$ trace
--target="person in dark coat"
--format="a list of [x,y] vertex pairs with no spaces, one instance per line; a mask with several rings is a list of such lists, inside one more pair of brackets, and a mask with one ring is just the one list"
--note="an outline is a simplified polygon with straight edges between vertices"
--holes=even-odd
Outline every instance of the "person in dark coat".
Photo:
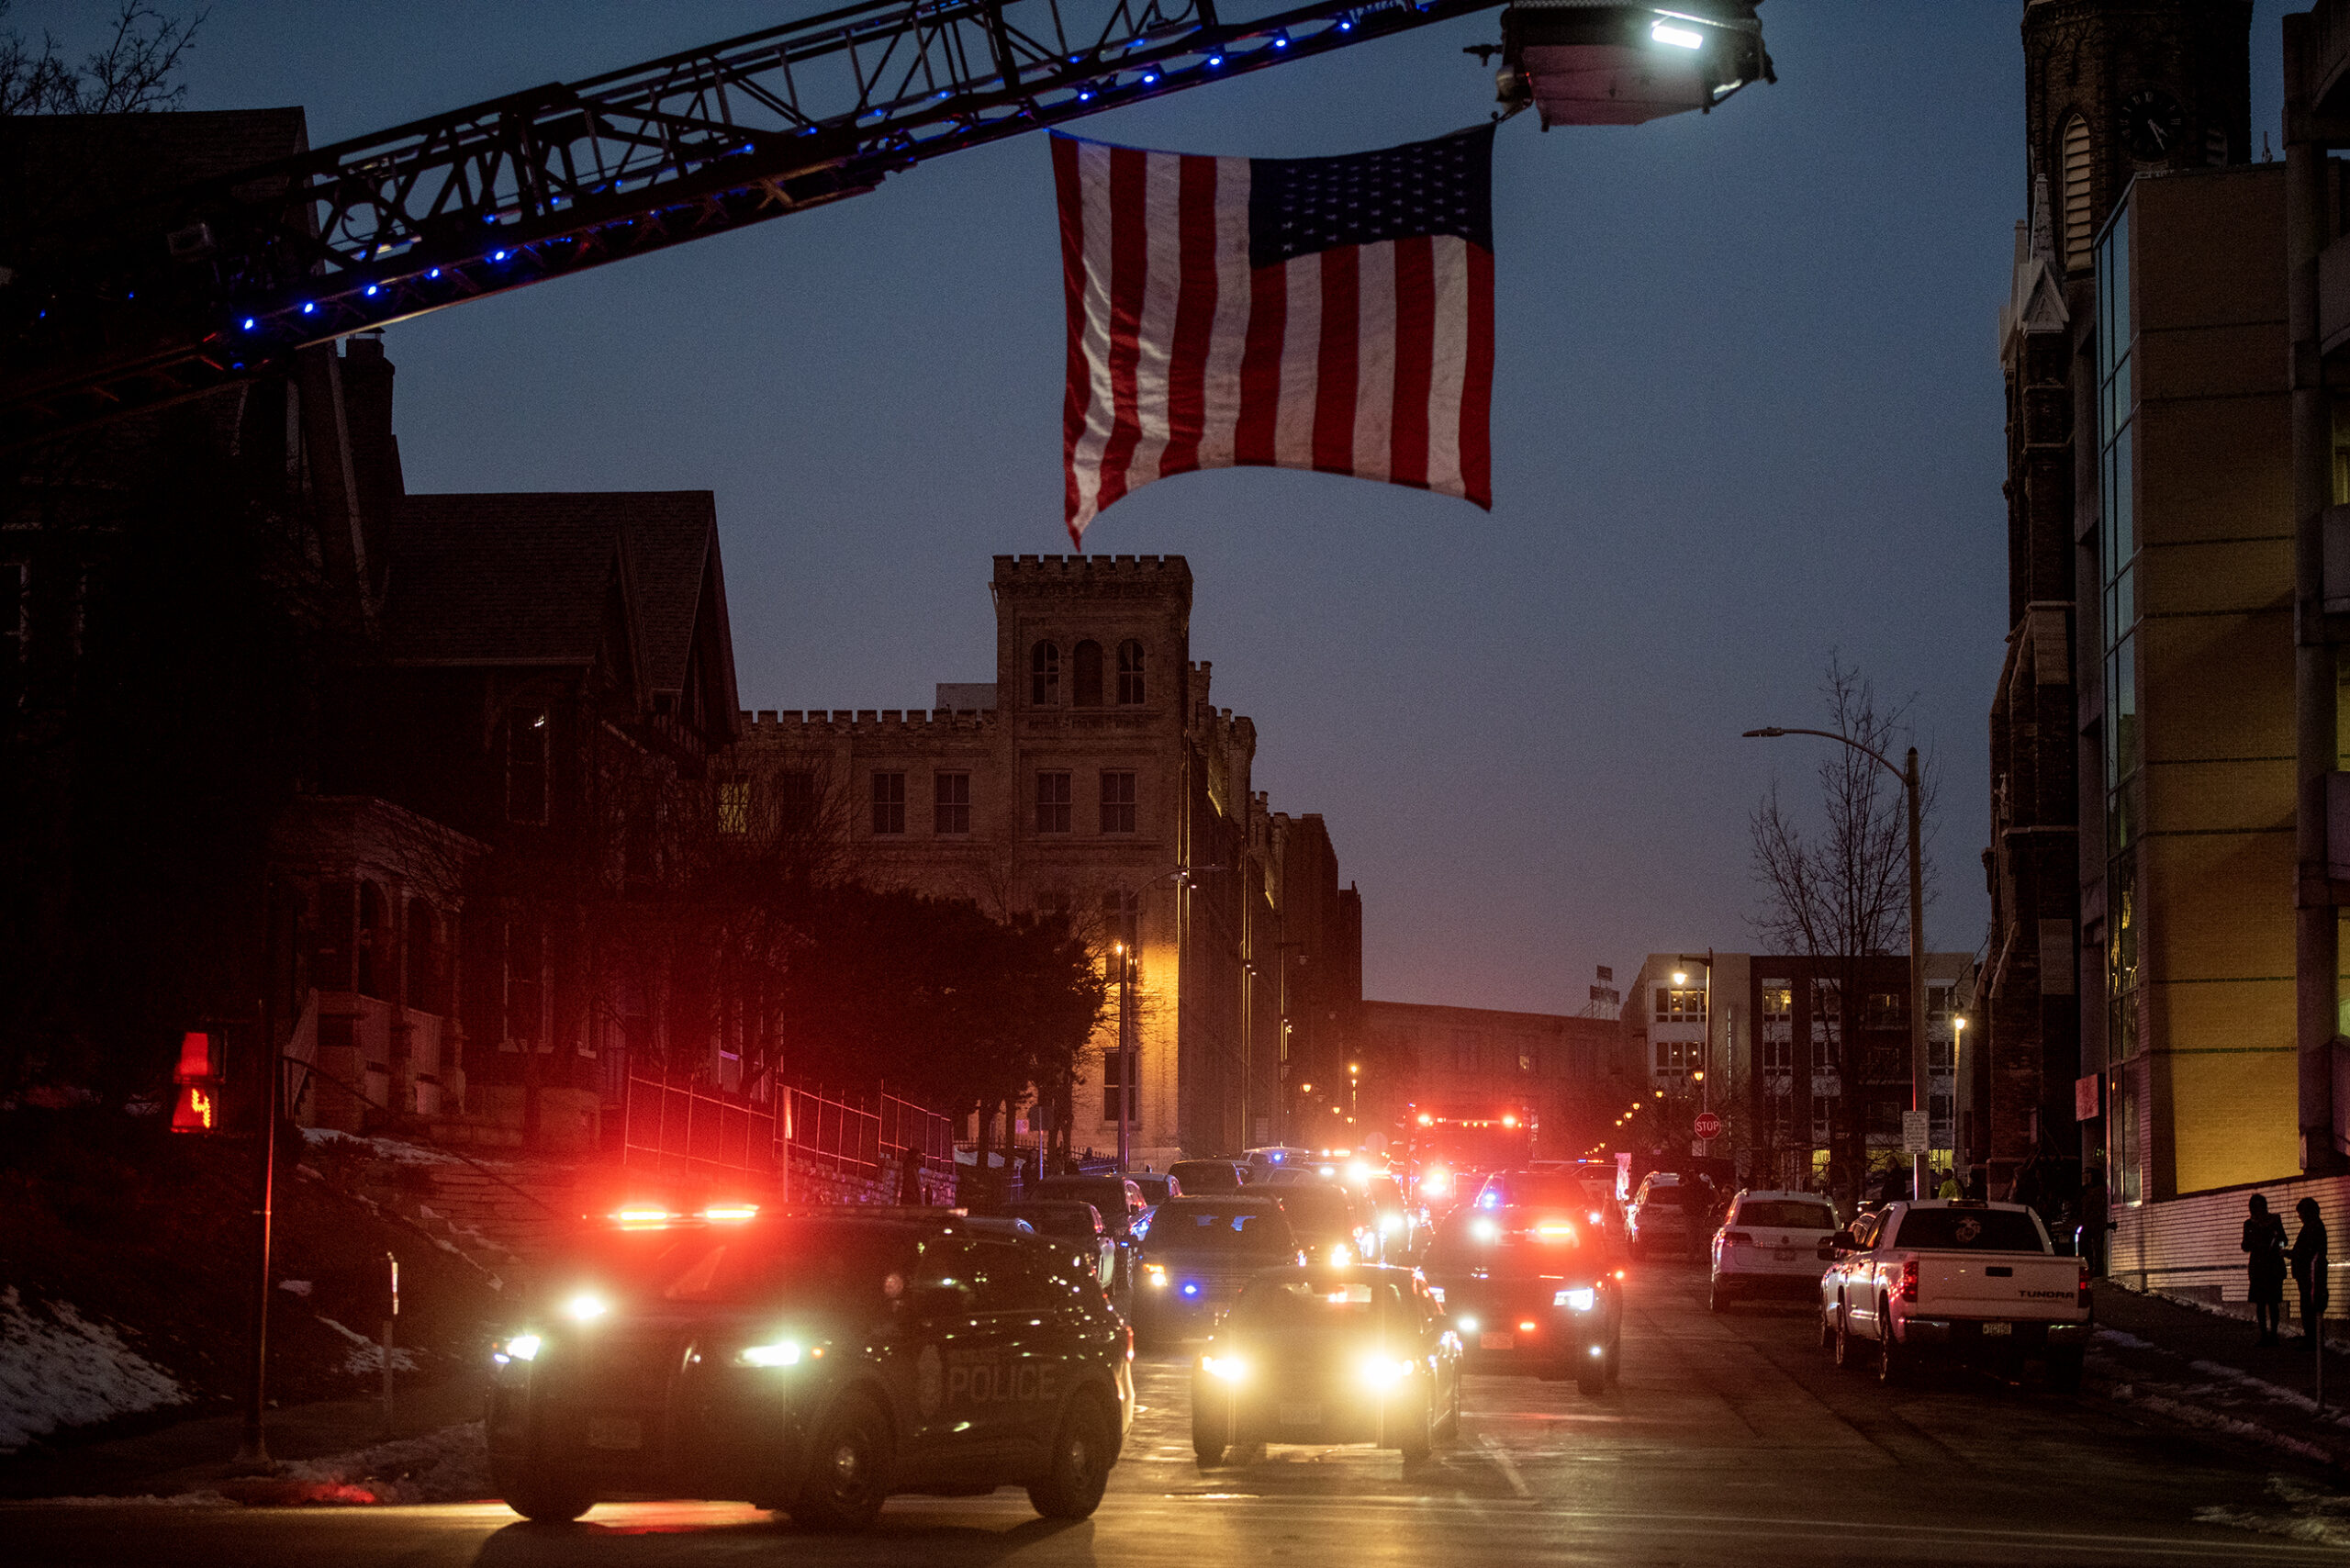
[[2329,1237],[2316,1200],[2304,1196],[2295,1206],[2301,1227],[2292,1245],[2288,1263],[2298,1287],[2305,1330],[2314,1335],[2322,1331],[2322,1320],[2330,1302],[2329,1270]]
[[2287,1272],[2285,1251],[2287,1238],[2281,1217],[2270,1214],[2265,1195],[2255,1193],[2249,1199],[2249,1215],[2243,1227],[2241,1248],[2248,1257],[2249,1295],[2259,1328],[2259,1344],[2276,1344],[2283,1308],[2283,1284]]

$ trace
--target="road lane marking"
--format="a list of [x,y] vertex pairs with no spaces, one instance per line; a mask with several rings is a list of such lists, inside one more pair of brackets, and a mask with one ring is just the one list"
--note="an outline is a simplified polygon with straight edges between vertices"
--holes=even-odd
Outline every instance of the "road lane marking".
[[1515,1496],[1523,1499],[1531,1498],[1533,1495],[1514,1461],[1500,1444],[1489,1435],[1480,1435],[1479,1441],[1495,1467],[1508,1483]]

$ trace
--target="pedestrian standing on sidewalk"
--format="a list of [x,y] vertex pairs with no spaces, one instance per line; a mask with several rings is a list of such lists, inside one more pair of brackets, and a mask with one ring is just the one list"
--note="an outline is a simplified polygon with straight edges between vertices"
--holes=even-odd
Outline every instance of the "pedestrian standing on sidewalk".
[[2329,1238],[2316,1199],[2303,1196],[2295,1206],[2301,1224],[2290,1251],[2290,1269],[2298,1286],[2305,1331],[2314,1336],[2321,1332],[2323,1315],[2330,1303],[2329,1271]]
[[2249,1200],[2249,1215],[2243,1227],[2241,1249],[2248,1255],[2249,1295],[2259,1328],[2258,1344],[2277,1344],[2283,1305],[2283,1283],[2287,1271],[2285,1253],[2286,1235],[2281,1217],[2270,1214],[2265,1194],[2254,1193]]
[[2109,1215],[2109,1196],[2101,1169],[2091,1164],[2084,1173],[2080,1203],[2078,1253],[2087,1263],[2091,1276],[2102,1276],[2105,1271],[2107,1233],[2112,1228]]

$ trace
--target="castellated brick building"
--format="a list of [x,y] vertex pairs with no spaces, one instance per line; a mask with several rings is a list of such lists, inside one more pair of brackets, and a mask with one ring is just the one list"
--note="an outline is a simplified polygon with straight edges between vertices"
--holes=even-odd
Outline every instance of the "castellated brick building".
[[[1360,995],[1359,895],[1339,886],[1336,855],[1320,817],[1274,812],[1250,783],[1258,734],[1251,720],[1213,705],[1210,666],[1189,656],[1192,576],[1181,556],[996,556],[991,585],[999,622],[993,681],[940,685],[933,710],[745,713],[721,809],[798,815],[837,841],[848,873],[872,885],[973,900],[992,913],[1066,910],[1110,966],[1122,940],[1136,952],[1131,1006],[1137,1049],[1133,1159],[1152,1164],[1280,1140],[1301,1129],[1292,1091],[1342,1063]],[[1071,1149],[1114,1150],[1120,1086],[1113,1017],[1083,1059],[1069,1105],[1032,1107],[1031,1132],[1067,1115]]]

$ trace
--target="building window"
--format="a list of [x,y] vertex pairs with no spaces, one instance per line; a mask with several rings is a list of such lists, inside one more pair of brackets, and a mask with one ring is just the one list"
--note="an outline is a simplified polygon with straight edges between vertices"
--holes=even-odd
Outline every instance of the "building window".
[[805,834],[813,828],[816,816],[816,791],[813,773],[803,770],[789,770],[778,775],[776,805],[778,827],[787,834]]
[[543,939],[540,927],[532,921],[510,920],[506,924],[505,963],[505,1038],[509,1048],[537,1049],[544,1036]]
[[443,993],[444,956],[437,920],[430,903],[420,898],[408,901],[405,946],[406,982],[404,989],[406,1004],[416,1011],[444,1014],[448,1010]]
[[746,779],[725,779],[719,783],[717,800],[717,831],[722,834],[746,834],[749,830],[750,781]]
[[376,884],[363,880],[359,886],[359,924],[355,946],[356,969],[355,989],[361,995],[389,1001],[390,981],[395,978],[389,960],[393,938],[385,895]]
[[966,773],[938,773],[934,776],[934,833],[944,835],[968,834],[970,831],[970,776]]
[[549,716],[545,708],[521,708],[510,711],[507,726],[506,813],[509,822],[529,824],[545,824],[548,815],[548,747]]
[[[1124,1090],[1123,1069],[1124,1058],[1120,1052],[1111,1049],[1103,1054],[1102,1122],[1115,1125],[1121,1118],[1121,1104]],[[1130,1125],[1135,1118],[1131,1106],[1126,1115]]]
[[1792,986],[1785,980],[1764,980],[1761,990],[1761,1015],[1767,1020],[1787,1020],[1792,1016]]
[[1145,652],[1138,641],[1127,640],[1120,644],[1117,658],[1117,684],[1116,701],[1123,706],[1141,705],[1146,702]]
[[1097,642],[1089,639],[1077,643],[1072,655],[1073,705],[1080,707],[1100,707],[1103,701],[1103,651]]
[[2076,115],[2067,120],[2062,135],[2064,256],[2065,270],[2076,272],[2086,269],[2091,263],[2095,234],[2092,220],[2092,154],[2090,131],[2084,119]]
[[1036,777],[1035,803],[1035,831],[1039,834],[1067,834],[1071,832],[1071,775],[1067,772],[1040,772]]
[[1058,646],[1050,641],[1041,641],[1033,645],[1031,658],[1031,705],[1040,707],[1058,706],[1060,700],[1060,655]]
[[1696,1023],[1705,1021],[1705,993],[1703,988],[1676,988],[1658,987],[1654,992],[1654,1020],[1661,1023]]
[[1101,774],[1100,831],[1104,834],[1130,834],[1136,831],[1136,775],[1131,771],[1105,771]]
[[1700,1066],[1702,1043],[1695,1041],[1659,1041],[1654,1045],[1655,1069],[1659,1075],[1684,1075]]
[[905,775],[901,772],[877,772],[871,775],[871,817],[873,833],[878,836],[905,834]]

